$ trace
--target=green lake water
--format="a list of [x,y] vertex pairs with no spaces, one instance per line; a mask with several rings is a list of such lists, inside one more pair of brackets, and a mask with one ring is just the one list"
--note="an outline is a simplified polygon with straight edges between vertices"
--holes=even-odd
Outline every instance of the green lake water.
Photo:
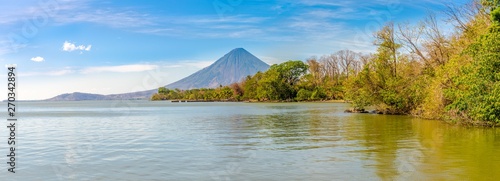
[[[135,101],[83,101],[79,102],[20,102],[17,111],[19,116],[17,139],[17,165],[15,174],[7,173],[7,157],[1,156],[1,180],[212,180],[498,180],[500,176],[500,133],[499,129],[469,128],[450,125],[437,121],[425,120],[404,116],[397,116],[343,113],[350,105],[338,103],[182,103]],[[0,152],[7,155],[7,130],[4,126],[0,133]]]

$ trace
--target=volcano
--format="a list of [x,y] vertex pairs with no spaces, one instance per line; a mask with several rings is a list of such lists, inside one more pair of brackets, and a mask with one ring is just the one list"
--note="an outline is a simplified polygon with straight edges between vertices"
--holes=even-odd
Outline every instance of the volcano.
[[232,50],[228,53],[209,66],[192,74],[191,75],[164,87],[171,89],[177,88],[183,90],[187,90],[197,88],[215,88],[221,85],[223,86],[242,81],[246,76],[255,74],[259,71],[263,72],[269,68],[269,65],[242,48],[237,48]]

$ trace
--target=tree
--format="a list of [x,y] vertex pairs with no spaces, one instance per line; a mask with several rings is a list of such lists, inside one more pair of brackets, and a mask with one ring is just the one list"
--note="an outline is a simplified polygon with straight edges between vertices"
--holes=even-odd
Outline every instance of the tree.
[[296,97],[295,100],[300,101],[305,101],[310,100],[312,93],[311,91],[304,89],[300,89],[298,92]]
[[290,61],[285,62],[278,65],[272,65],[270,69],[271,71],[276,70],[278,73],[279,78],[284,80],[283,81],[287,84],[292,85],[295,85],[300,79],[300,77],[306,73],[308,69],[308,66],[303,62],[299,60],[295,60],[295,61],[290,60]]
[[159,87],[158,89],[158,93],[161,94],[166,94],[170,91],[166,88],[164,87]]
[[[260,101],[275,100],[293,100],[295,97],[299,88],[297,84],[299,83],[303,75],[307,74],[308,66],[304,62],[300,61],[289,61],[279,64],[272,65],[266,72],[258,72],[253,76],[249,76],[242,82],[243,92],[243,98],[248,100],[255,99]],[[236,86],[232,89],[235,90]]]
[[243,86],[245,94],[244,93],[243,98],[249,100],[254,99],[258,99],[257,96],[257,89],[259,86],[259,84],[258,84],[260,80],[264,75],[263,73],[259,71],[253,76],[247,76],[244,82],[244,86]]
[[347,89],[346,92],[347,98],[351,101],[356,109],[362,109],[366,106],[371,105],[376,105],[379,110],[388,114],[408,114],[421,102],[422,96],[418,91],[420,84],[418,84],[420,68],[420,64],[409,56],[403,54],[398,51],[402,47],[395,38],[394,33],[393,24],[391,23],[381,29],[376,35],[376,45],[378,45],[377,53],[370,57],[363,57],[364,61],[363,69],[358,73],[356,77],[348,79],[345,84]]
[[359,54],[356,53],[350,50],[341,50],[336,53],[337,58],[339,61],[340,66],[342,69],[342,74],[343,74],[348,78],[351,71],[355,71],[355,69],[358,66]]
[[491,15],[492,23],[488,33],[482,36],[466,50],[466,53],[472,57],[475,61],[461,69],[462,74],[453,78],[454,82],[458,87],[447,89],[447,95],[453,102],[447,106],[447,109],[455,112],[462,116],[462,118],[474,121],[484,121],[500,123],[500,35],[500,10],[498,0],[492,1],[484,1],[485,4],[492,5]]
[[283,81],[280,77],[280,75],[278,71],[275,67],[279,65],[273,65],[269,70],[264,73],[262,77],[258,80],[257,84],[258,84],[256,91],[257,91],[257,95],[256,96],[258,100],[268,101],[271,100],[281,100],[281,98],[283,94],[287,94],[287,90],[282,86],[284,86],[284,82]]
[[219,99],[222,100],[228,100],[232,98],[233,96],[233,91],[230,87],[226,86],[223,87],[218,89],[220,89],[220,91],[219,95],[220,95]]
[[398,58],[397,60],[398,49],[401,48],[401,44],[396,43],[394,31],[394,25],[392,22],[384,26],[383,29],[378,32],[377,31],[375,45],[379,46],[378,47],[378,51],[377,49],[379,59],[384,65],[390,67],[392,76],[395,77],[397,76],[397,68]]
[[232,83],[229,87],[232,89],[233,93],[233,98],[234,98],[239,101],[243,96],[244,94],[244,90],[242,85],[240,85],[245,83],[243,82],[241,83]]
[[339,84],[340,74],[340,70],[339,65],[338,58],[335,53],[330,55],[321,57],[319,62],[322,64],[325,72],[325,76],[329,81],[334,82],[335,85]]
[[297,90],[295,86],[299,81],[302,76],[307,72],[308,66],[303,62],[298,60],[296,61],[289,61],[276,65],[271,66],[268,72],[274,87],[276,88],[279,94],[279,99],[284,100],[292,100],[296,96]]
[[307,60],[308,70],[310,74],[312,77],[311,79],[314,86],[319,86],[323,83],[324,75],[322,71],[323,67],[316,59],[317,58],[311,58]]

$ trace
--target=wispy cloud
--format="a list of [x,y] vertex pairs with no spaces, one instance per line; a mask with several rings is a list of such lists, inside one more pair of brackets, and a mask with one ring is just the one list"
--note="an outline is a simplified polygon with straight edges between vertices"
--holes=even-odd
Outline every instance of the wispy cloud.
[[260,56],[259,58],[262,60],[266,63],[270,65],[282,63],[282,62],[287,61],[279,58],[267,56]]
[[336,19],[337,20],[351,20],[367,18],[376,13],[377,12],[367,10],[365,9],[355,9],[348,7],[341,7],[343,8],[338,8],[334,10],[321,8],[311,10],[305,14],[315,18],[317,18]]
[[[6,25],[18,23],[24,23],[27,21],[38,20],[39,23],[51,18],[55,16],[58,12],[65,11],[71,11],[82,7],[82,3],[86,3],[86,0],[78,1],[70,1],[64,0],[37,2],[33,0],[27,0],[27,1],[5,4],[0,7],[0,24]],[[35,25],[39,26],[40,24]]]
[[362,8],[380,6],[386,6],[409,5],[418,5],[427,4],[442,5],[446,3],[451,3],[454,1],[452,0],[426,0],[412,1],[390,0],[374,0],[370,1],[362,0],[338,1],[311,0],[310,0],[297,0],[299,1],[294,1],[294,3],[309,6],[318,6],[341,7],[349,7]]
[[315,0],[300,0],[295,2],[298,3],[309,6],[344,6],[348,6],[352,5],[353,1],[333,1]]
[[52,70],[40,72],[24,72],[20,74],[23,76],[59,76],[76,73],[84,74],[97,73],[102,73],[106,72],[119,73],[142,72],[156,69],[160,66],[155,65],[141,64],[130,64],[130,65],[108,66],[100,66],[83,68],[67,67],[62,68],[64,69],[58,70]]
[[196,60],[198,61],[192,60],[182,60],[184,61],[179,61],[176,63],[171,64],[163,66],[163,67],[168,68],[174,68],[191,67],[197,68],[199,69],[204,68],[214,63],[214,61]]
[[258,37],[260,32],[268,28],[262,24],[271,18],[265,17],[245,15],[228,16],[221,18],[215,15],[213,16],[184,16],[168,17],[156,18],[153,24],[145,26],[132,30],[134,32],[164,36],[199,38],[241,38]]
[[108,9],[96,7],[91,5],[91,1],[87,0],[58,0],[56,1],[51,1],[35,3],[31,5],[25,5],[31,3],[13,3],[10,5],[5,5],[6,7],[0,9],[3,13],[0,13],[0,24],[7,24],[22,23],[25,21],[30,21],[34,18],[38,18],[37,21],[47,18],[58,24],[67,24],[83,22],[94,23],[118,28],[127,27],[137,27],[151,24],[151,22],[148,15],[144,13],[139,13],[129,8],[118,8]]
[[63,68],[65,69],[60,70],[56,70],[40,72],[22,72],[21,71],[20,76],[55,76],[60,76],[70,74],[75,72],[72,68],[68,67]]
[[182,21],[188,23],[193,24],[191,23],[202,24],[224,23],[243,24],[252,24],[261,23],[271,18],[265,17],[260,17],[244,15],[238,15],[236,16],[230,16],[222,18],[219,18],[215,16],[209,17],[189,17],[182,19]]
[[43,62],[45,59],[43,57],[37,56],[38,57],[34,57],[29,60],[31,60],[35,62]]
[[0,40],[0,55],[6,54],[10,52],[11,50],[11,49],[8,42],[6,41],[4,41]]
[[128,65],[110,66],[106,66],[90,67],[82,69],[80,72],[84,74],[94,73],[101,72],[110,72],[121,73],[136,72],[140,72],[152,70],[153,70],[159,67],[157,65],[139,64],[131,64],[133,65]]
[[72,67],[65,67],[60,70],[54,70],[35,72],[24,72],[20,74],[23,76],[60,76],[75,73],[81,74],[102,73],[110,72],[111,73],[125,73],[140,72],[151,71],[156,70],[160,68],[173,69],[177,69],[179,68],[192,70],[201,69],[206,67],[213,63],[213,61],[195,61],[187,60],[185,61],[180,61],[176,63],[165,65],[141,64],[134,64],[111,66],[98,66],[82,68]]
[[196,62],[188,62],[182,63],[185,65],[198,68],[204,68],[212,64],[213,63],[215,62],[213,61],[200,61]]
[[60,76],[72,73],[75,71],[68,69],[63,69],[65,70],[54,71],[48,72],[47,75],[56,76]]
[[151,17],[146,14],[142,14],[134,11],[128,10],[118,11],[120,10],[111,11],[113,10],[103,10],[100,9],[96,10],[90,10],[70,12],[62,15],[58,15],[55,19],[56,23],[63,24],[79,23],[83,22],[99,24],[116,28],[138,28],[154,24]]

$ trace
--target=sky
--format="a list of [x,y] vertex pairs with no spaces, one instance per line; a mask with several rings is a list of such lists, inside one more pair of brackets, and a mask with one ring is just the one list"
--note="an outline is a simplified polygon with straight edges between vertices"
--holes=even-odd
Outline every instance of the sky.
[[[273,1],[261,0],[167,0],[162,1],[150,0],[133,1],[129,0],[34,0],[12,1],[0,0],[0,63],[5,64],[17,64],[18,99],[27,100],[46,99],[64,93],[80,92],[104,94],[112,94],[154,89],[176,81],[209,65],[233,49],[242,47],[270,65],[290,60],[304,60],[312,56],[319,56],[346,49],[364,53],[374,52],[376,48],[373,44],[373,34],[389,21],[397,23],[418,23],[430,12],[441,12],[451,0],[415,0],[411,1],[393,0],[343,0],[277,0]],[[6,68],[0,82],[4,85],[3,96],[7,93]]]

